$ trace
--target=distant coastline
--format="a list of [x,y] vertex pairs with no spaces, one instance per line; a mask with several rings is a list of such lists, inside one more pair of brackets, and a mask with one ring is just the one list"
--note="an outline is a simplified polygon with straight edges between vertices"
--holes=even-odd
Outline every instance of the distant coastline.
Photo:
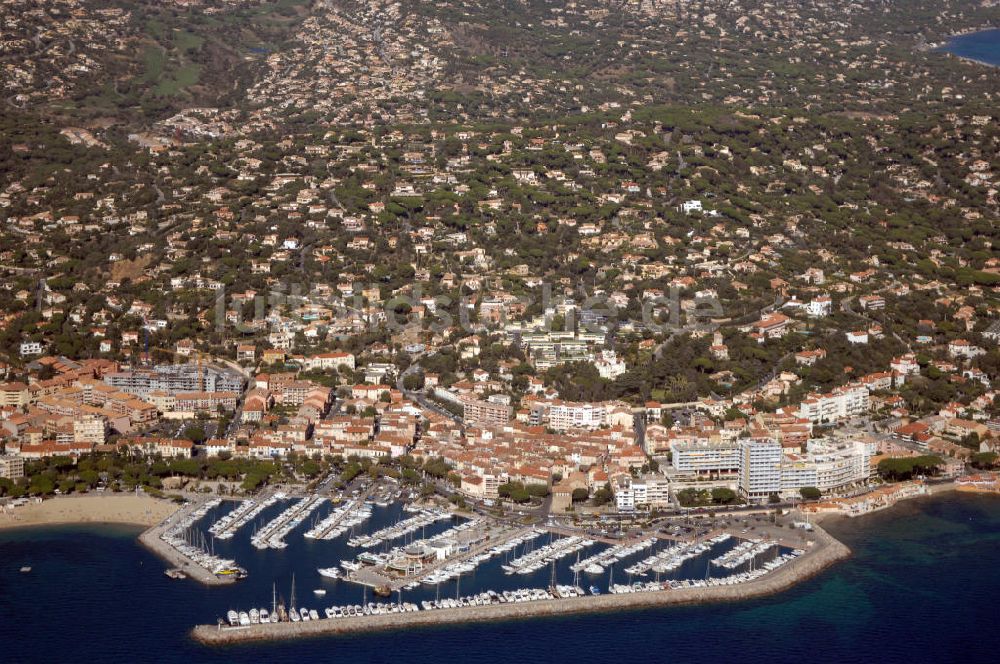
[[941,43],[930,45],[930,50],[948,54],[960,59],[992,67],[1000,67],[1000,28],[991,26],[972,29],[950,35]]

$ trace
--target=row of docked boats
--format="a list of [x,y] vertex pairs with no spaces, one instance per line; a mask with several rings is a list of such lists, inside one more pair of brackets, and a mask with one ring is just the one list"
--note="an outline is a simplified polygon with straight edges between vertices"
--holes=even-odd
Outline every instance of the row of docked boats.
[[773,542],[751,540],[747,540],[739,544],[729,551],[711,561],[712,565],[728,569],[734,569],[754,559],[777,545]]
[[588,558],[578,561],[570,566],[573,573],[582,571],[588,574],[600,575],[604,572],[604,567],[611,565],[623,559],[653,547],[657,540],[656,538],[649,538],[626,544],[620,544],[612,546]]
[[377,546],[383,542],[406,536],[436,522],[452,519],[451,513],[436,509],[425,509],[410,517],[370,534],[359,535],[349,539],[348,544],[353,547],[370,548]]
[[[462,575],[474,572],[477,567],[484,562],[490,559],[490,555],[484,552],[471,557],[465,560],[453,562],[443,567],[433,571],[429,574],[421,578],[418,582],[429,585],[435,585],[449,581]],[[406,588],[411,589],[420,584],[408,584]]]
[[556,540],[509,562],[501,567],[506,574],[529,574],[537,571],[549,564],[593,545],[595,541],[576,536],[568,536]]
[[360,500],[353,500],[336,508],[326,517],[317,523],[304,534],[304,538],[324,540],[333,540],[366,521],[372,516],[372,505]]
[[[431,585],[435,585],[449,581],[462,575],[474,572],[478,566],[494,557],[502,555],[513,550],[518,546],[539,536],[544,532],[533,528],[531,528],[514,536],[507,540],[471,557],[461,561],[456,561],[434,571],[420,579],[418,583],[408,584],[407,589],[416,588],[420,583]],[[461,524],[455,529],[472,527],[479,520],[475,520]]]
[[283,549],[288,546],[284,539],[290,531],[302,523],[317,509],[326,501],[326,497],[316,495],[303,498],[285,510],[277,517],[251,536],[251,544],[258,549]]
[[699,543],[679,543],[664,549],[643,560],[632,565],[625,570],[627,574],[638,575],[645,575],[651,570],[658,573],[670,572],[679,568],[684,562],[696,558],[711,549],[714,544],[710,541]]
[[220,578],[246,578],[246,571],[233,560],[214,555],[201,532],[192,529],[192,525],[221,504],[220,498],[208,501],[189,513],[180,518],[161,533],[160,539],[183,556]]
[[[459,598],[443,598],[421,601],[419,606],[412,603],[367,603],[363,605],[334,606],[323,609],[322,615],[327,619],[338,619],[354,617],[449,609],[585,597],[585,590],[575,585],[557,585],[551,589],[529,588],[498,592],[491,590]],[[641,593],[690,588],[702,588],[735,585],[755,580],[777,569],[805,553],[802,549],[796,549],[781,555],[751,570],[724,577],[699,579],[672,580],[661,583],[652,581],[610,585],[608,591],[613,594]],[[319,611],[302,607],[285,610],[282,605],[278,605],[269,613],[266,609],[252,609],[247,612],[229,611],[225,620],[219,624],[238,628],[267,623],[312,621],[322,619]],[[601,594],[597,587],[590,586],[590,594],[595,596]]]
[[491,605],[496,604],[512,604],[543,600],[558,599],[550,590],[534,588],[510,590],[498,592],[491,590],[469,596],[457,598],[443,598],[431,601],[422,601],[421,605],[424,610],[448,609]]
[[248,611],[240,611],[230,610],[228,611],[226,620],[231,627],[241,626],[244,627],[257,624],[263,624],[275,622],[279,622],[279,617],[277,611],[270,612],[265,608],[253,608]]
[[278,492],[260,501],[251,498],[244,501],[234,509],[211,525],[208,530],[214,536],[218,539],[224,540],[232,538],[239,529],[252,521],[266,509],[285,497],[284,493]]

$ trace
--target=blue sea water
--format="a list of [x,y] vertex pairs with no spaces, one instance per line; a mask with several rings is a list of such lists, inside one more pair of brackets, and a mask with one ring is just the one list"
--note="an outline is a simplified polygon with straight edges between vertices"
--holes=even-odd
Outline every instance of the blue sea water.
[[[174,582],[163,575],[164,564],[135,541],[137,529],[111,526],[49,527],[0,532],[0,662],[47,662],[86,659],[98,662],[313,662],[412,662],[457,663],[514,659],[520,662],[743,662],[996,662],[1000,636],[995,627],[996,597],[1000,596],[1000,499],[957,495],[909,502],[867,518],[830,524],[831,531],[855,550],[853,558],[778,596],[736,604],[712,605],[442,627],[210,649],[192,642],[186,634],[194,623],[210,621],[227,609],[270,604],[271,575],[284,587],[295,570],[301,603],[318,607],[360,590],[335,581],[323,603],[312,601],[311,591],[318,583],[308,548],[316,547],[322,557],[338,555],[342,542],[306,542],[296,530],[289,538],[289,549],[251,554],[241,536],[227,544],[252,573],[244,583],[224,588],[206,588],[189,581]],[[487,578],[489,586],[511,578],[514,585],[544,585],[544,580],[501,576]],[[391,509],[375,518],[390,522],[400,515]],[[24,563],[34,567],[31,574],[18,573]]]
[[974,60],[996,66],[1000,66],[1000,29],[992,29],[959,36],[953,38],[941,49],[957,56]]

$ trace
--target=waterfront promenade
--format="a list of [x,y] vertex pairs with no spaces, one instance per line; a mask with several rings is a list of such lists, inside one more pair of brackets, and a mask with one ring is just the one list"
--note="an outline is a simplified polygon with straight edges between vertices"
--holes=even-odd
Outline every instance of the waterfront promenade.
[[714,602],[739,601],[778,593],[818,573],[851,554],[847,547],[820,528],[815,528],[815,545],[794,561],[756,580],[739,585],[690,588],[628,594],[613,594],[520,603],[510,603],[429,611],[316,620],[307,622],[258,624],[245,627],[226,627],[218,625],[199,625],[192,630],[192,638],[202,643],[214,645],[390,630],[465,622],[490,622],[593,612],[613,611]]

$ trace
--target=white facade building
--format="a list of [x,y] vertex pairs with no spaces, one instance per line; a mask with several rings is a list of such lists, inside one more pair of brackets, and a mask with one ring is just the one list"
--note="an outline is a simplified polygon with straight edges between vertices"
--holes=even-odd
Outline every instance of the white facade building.
[[745,497],[754,498],[765,497],[782,491],[782,476],[783,452],[781,444],[777,440],[766,438],[759,439],[744,439],[739,442],[740,449],[739,490]]

